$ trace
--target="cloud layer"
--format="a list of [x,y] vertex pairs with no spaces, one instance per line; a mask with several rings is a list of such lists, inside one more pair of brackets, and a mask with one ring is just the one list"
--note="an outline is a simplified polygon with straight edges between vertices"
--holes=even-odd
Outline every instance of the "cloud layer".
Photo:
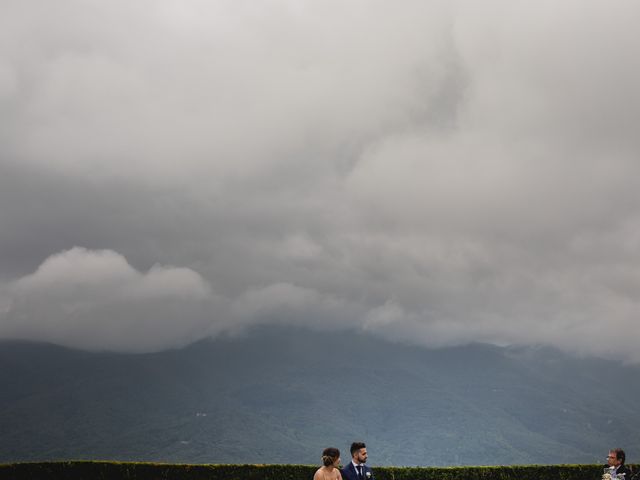
[[133,269],[122,256],[110,251],[88,251],[78,247],[49,258],[32,274],[3,286],[0,335],[9,338],[24,338],[95,350],[136,351],[151,351],[188,344],[205,336],[209,329],[214,300],[208,285],[198,274],[188,269],[155,266],[144,274]]
[[285,2],[82,2],[69,0],[53,6],[41,1],[3,2],[0,12],[0,336],[52,341],[82,348],[145,351],[181,346],[196,339],[261,323],[303,324],[320,330],[362,329],[387,338],[435,347],[478,341],[505,344],[550,344],[570,351],[638,362],[640,267],[640,186],[639,141],[634,129],[640,119],[640,47],[633,24],[640,7],[633,1],[506,2]]

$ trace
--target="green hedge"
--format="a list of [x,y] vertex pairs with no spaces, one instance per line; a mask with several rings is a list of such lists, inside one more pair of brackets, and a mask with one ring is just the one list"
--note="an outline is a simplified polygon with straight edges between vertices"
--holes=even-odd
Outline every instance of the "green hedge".
[[[318,466],[300,465],[195,465],[94,461],[66,461],[58,462],[20,463],[0,465],[0,480],[46,480],[224,480],[311,480]],[[376,480],[601,480],[602,465],[554,465],[548,466],[530,465],[525,466],[451,467],[373,467]]]

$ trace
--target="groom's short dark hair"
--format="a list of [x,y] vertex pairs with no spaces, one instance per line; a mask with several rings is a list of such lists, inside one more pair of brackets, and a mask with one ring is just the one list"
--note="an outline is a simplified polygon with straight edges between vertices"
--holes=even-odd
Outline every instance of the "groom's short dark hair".
[[350,452],[353,457],[353,454],[363,448],[366,448],[366,446],[364,442],[354,442],[351,444],[350,451]]

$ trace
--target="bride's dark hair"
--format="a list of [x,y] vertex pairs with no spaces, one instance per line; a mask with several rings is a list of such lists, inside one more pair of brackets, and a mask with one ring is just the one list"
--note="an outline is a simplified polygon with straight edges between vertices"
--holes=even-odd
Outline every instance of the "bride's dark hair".
[[330,447],[323,450],[322,457],[322,461],[324,466],[329,466],[333,464],[340,456],[340,451],[336,448]]

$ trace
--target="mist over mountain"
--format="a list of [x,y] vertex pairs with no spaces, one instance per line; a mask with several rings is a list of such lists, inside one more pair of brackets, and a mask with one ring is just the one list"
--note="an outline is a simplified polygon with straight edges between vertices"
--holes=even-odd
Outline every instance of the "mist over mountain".
[[348,457],[348,446],[352,440],[366,440],[372,465],[442,465],[557,463],[600,463],[609,447],[622,446],[632,462],[640,449],[640,369],[605,360],[571,357],[550,349],[502,347],[479,345],[441,349],[427,349],[388,342],[361,334],[318,333],[300,329],[264,327],[251,330],[244,336],[203,341],[182,349],[149,354],[88,353],[45,344],[4,341],[0,346],[0,461],[63,459],[106,459],[209,463],[318,463],[322,447],[337,446],[343,453],[343,463]]

